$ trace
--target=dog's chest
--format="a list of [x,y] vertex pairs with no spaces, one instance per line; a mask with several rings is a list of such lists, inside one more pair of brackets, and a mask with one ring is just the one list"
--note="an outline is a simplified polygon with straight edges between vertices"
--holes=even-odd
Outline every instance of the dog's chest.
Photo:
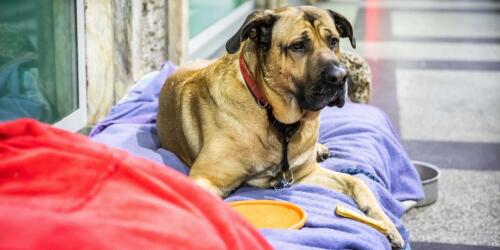
[[283,144],[282,139],[277,136],[268,137],[266,141],[263,143],[262,152],[256,156],[251,168],[251,178],[246,182],[253,186],[262,187],[266,188],[271,186],[270,184],[271,180],[280,175],[283,170],[284,161],[287,160],[290,170],[295,172],[309,161],[311,157],[315,157],[315,145],[308,142],[312,140],[304,140],[306,134],[302,134],[298,135],[295,135],[287,146],[288,156],[286,160],[284,157]]
[[[275,177],[283,168],[284,162],[285,160],[283,156],[282,150],[279,150],[279,152],[275,152],[271,158],[260,166],[255,169],[258,172],[265,172],[269,176]],[[313,151],[314,151],[314,147],[310,147],[303,150],[293,150],[288,153],[288,159],[287,159],[290,169],[294,169],[306,163],[312,155]]]

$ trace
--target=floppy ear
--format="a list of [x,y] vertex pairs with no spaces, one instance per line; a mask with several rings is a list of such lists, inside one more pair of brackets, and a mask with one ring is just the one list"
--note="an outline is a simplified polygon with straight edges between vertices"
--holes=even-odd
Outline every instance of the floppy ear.
[[272,35],[272,27],[279,16],[273,14],[273,12],[269,10],[258,10],[251,13],[246,19],[242,25],[236,33],[227,41],[226,46],[226,51],[231,54],[236,53],[239,49],[242,42],[249,38],[255,42],[260,48],[266,51],[270,48],[271,41]]
[[342,38],[347,37],[349,37],[350,42],[352,47],[356,49],[356,41],[353,35],[353,31],[352,27],[350,23],[345,17],[334,11],[330,10],[327,10],[334,21],[336,28]]

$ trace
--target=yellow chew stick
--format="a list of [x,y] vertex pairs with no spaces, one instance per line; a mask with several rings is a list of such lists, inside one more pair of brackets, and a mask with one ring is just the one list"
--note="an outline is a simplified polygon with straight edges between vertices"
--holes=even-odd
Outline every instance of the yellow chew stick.
[[337,205],[336,210],[336,214],[343,217],[352,219],[354,220],[368,225],[382,233],[382,234],[387,235],[388,231],[388,229],[384,222],[379,221],[369,217],[351,211],[345,208],[341,205]]

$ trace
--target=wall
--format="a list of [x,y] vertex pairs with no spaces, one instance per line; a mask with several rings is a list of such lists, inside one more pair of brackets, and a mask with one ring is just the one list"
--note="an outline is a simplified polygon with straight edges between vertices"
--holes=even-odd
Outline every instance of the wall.
[[[186,52],[187,36],[187,0],[86,0],[85,13],[87,77],[87,90],[89,125],[93,125],[107,114],[112,106],[121,99],[130,86],[144,74],[151,71],[159,69],[162,63],[168,59],[178,63],[182,62]],[[175,18],[175,22],[168,22],[169,18]]]

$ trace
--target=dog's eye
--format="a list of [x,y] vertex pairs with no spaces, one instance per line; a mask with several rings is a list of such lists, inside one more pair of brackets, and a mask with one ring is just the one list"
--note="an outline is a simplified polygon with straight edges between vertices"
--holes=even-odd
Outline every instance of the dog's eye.
[[299,41],[294,43],[290,46],[292,50],[298,52],[302,52],[306,51],[306,45],[304,41]]
[[330,39],[329,37],[329,46],[330,48],[334,48],[338,47],[339,42],[338,38],[331,37]]

